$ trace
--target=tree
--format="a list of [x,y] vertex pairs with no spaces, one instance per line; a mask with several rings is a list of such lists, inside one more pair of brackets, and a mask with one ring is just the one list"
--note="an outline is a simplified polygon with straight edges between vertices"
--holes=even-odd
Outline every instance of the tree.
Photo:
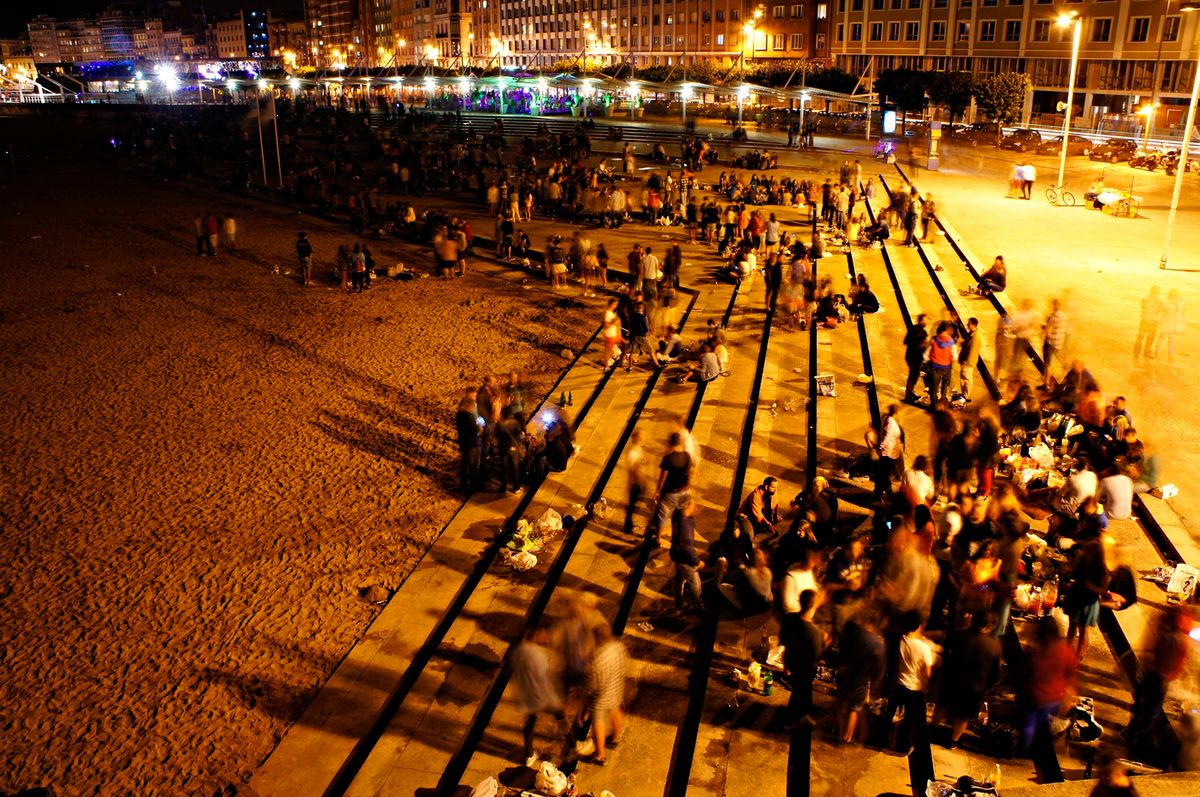
[[833,67],[831,68],[822,68],[807,72],[805,76],[804,85],[808,87],[846,94],[852,93],[857,85],[857,77],[839,68]]
[[971,101],[973,85],[973,79],[970,73],[964,72],[930,72],[926,75],[928,79],[928,92],[931,100],[934,104],[946,107],[949,112],[951,124],[965,113]]
[[903,113],[902,125],[906,120],[907,112],[923,111],[927,104],[926,88],[928,83],[927,73],[909,69],[889,69],[880,72],[875,78],[874,89],[882,106],[885,100]]
[[1003,72],[998,74],[978,76],[973,83],[972,92],[979,110],[1000,126],[1016,122],[1021,118],[1026,94],[1032,90],[1032,81],[1026,73]]

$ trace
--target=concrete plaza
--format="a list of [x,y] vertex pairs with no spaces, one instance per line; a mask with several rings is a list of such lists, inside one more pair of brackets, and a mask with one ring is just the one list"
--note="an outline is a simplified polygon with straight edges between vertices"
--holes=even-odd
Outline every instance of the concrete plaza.
[[[764,313],[762,283],[753,279],[738,290],[714,277],[714,250],[684,242],[684,339],[695,340],[709,318],[727,323],[733,374],[703,389],[672,384],[644,369],[603,375],[596,342],[564,375],[562,384],[575,392],[580,457],[525,500],[477,495],[453,518],[419,567],[250,784],[261,794],[364,794],[452,793],[491,774],[520,780],[520,716],[500,677],[509,646],[523,621],[560,615],[566,600],[579,591],[593,593],[630,648],[638,690],[631,702],[629,736],[604,769],[584,764],[578,769],[582,790],[609,788],[617,795],[877,794],[909,792],[907,760],[872,748],[830,746],[819,733],[811,744],[773,729],[784,698],[741,693],[723,680],[773,630],[769,616],[674,618],[669,608],[670,560],[620,529],[625,486],[618,462],[630,430],[640,429],[655,457],[677,416],[687,418],[703,454],[698,482],[700,547],[715,540],[741,494],[769,474],[781,478],[785,501],[816,473],[832,475],[859,452],[873,412],[870,391],[852,383],[870,365],[878,404],[898,400],[902,387],[904,315],[946,310],[918,253],[893,247],[834,255],[817,265],[843,289],[852,270],[867,274],[886,308],[859,327],[812,333],[784,329]],[[1182,291],[1190,307],[1199,292],[1191,275],[1158,271],[1153,224],[1161,228],[1161,184],[1149,178],[1142,218],[1130,220],[1005,198],[1008,159],[986,151],[949,149],[941,172],[909,171],[920,188],[937,193],[941,210],[981,268],[1000,252],[1010,261],[1010,302],[1066,297],[1073,324],[1071,356],[1083,356],[1109,394],[1126,394],[1136,423],[1184,493],[1173,504],[1187,525],[1188,467],[1200,449],[1180,407],[1193,353],[1176,350],[1174,366],[1130,367],[1128,354],[1137,327],[1139,302],[1152,282]],[[1142,584],[1144,607],[1122,614],[1110,639],[1092,637],[1080,686],[1095,697],[1112,745],[1128,715],[1130,685],[1109,645],[1123,642],[1139,656],[1141,636],[1163,599],[1156,586]],[[547,549],[536,571],[517,577],[489,558],[493,535],[516,515],[534,517],[547,506],[566,511],[603,498],[618,512],[589,519],[579,531]],[[1067,785],[1036,787],[1028,760],[996,761],[976,751],[933,748],[935,772],[947,778],[1000,765],[1006,794],[1084,794],[1090,790],[1075,752],[1062,743],[1057,751]],[[901,175],[875,160],[861,140],[819,139],[817,152],[784,154],[783,169],[823,180],[845,159],[861,160],[865,178],[880,172],[894,188]],[[957,296],[970,279],[943,240],[923,252],[945,268],[940,277],[960,314],[978,313],[989,333],[997,318],[989,306]],[[618,231],[588,230],[593,242],[605,242],[615,265],[634,242],[657,245],[681,238],[680,229],[663,230],[634,223]],[[1114,523],[1115,533],[1141,570],[1163,559],[1137,521]],[[1190,195],[1177,227],[1176,263],[1200,254],[1195,196]],[[837,375],[838,397],[817,399],[811,427],[805,421],[811,376],[824,371]],[[836,480],[845,500],[845,524],[865,523],[871,507],[853,482]],[[926,448],[930,425],[924,412],[907,406],[901,413],[914,452]],[[1190,779],[1144,780],[1144,794],[1192,794],[1198,786]],[[491,224],[476,207],[430,199],[425,202],[467,215],[481,235]],[[570,226],[537,219],[524,225],[536,245]],[[799,213],[772,208],[794,232],[806,229]],[[1070,183],[1085,181],[1087,168],[1073,159]]]

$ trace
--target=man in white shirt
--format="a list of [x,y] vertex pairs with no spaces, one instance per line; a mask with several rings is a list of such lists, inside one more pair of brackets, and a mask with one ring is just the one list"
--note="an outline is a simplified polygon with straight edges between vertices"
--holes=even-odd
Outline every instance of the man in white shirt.
[[1105,513],[1110,520],[1122,520],[1129,519],[1132,514],[1132,501],[1134,490],[1133,482],[1128,474],[1128,469],[1122,458],[1118,458],[1114,471],[1100,480],[1097,492],[1097,498],[1104,507]]
[[900,408],[898,404],[892,404],[883,418],[877,436],[876,444],[879,460],[875,480],[875,498],[882,499],[891,494],[891,481],[896,462],[903,456],[903,432],[898,421],[897,416]]
[[923,740],[926,732],[926,692],[937,655],[935,647],[923,634],[923,624],[918,612],[908,612],[900,619],[904,633],[900,643],[900,660],[897,684],[887,710],[888,725],[897,707],[904,706],[904,717],[897,731],[896,748],[903,753],[907,753],[913,742]]
[[1084,459],[1080,459],[1077,468],[1069,477],[1055,501],[1055,509],[1069,517],[1073,517],[1079,508],[1087,498],[1095,495],[1099,485],[1098,477],[1090,468],[1088,462]]
[[661,278],[660,263],[659,258],[652,254],[652,247],[647,246],[640,262],[641,280],[641,289],[645,298],[648,303],[656,301],[658,289],[658,282]]
[[1037,174],[1036,167],[1032,164],[1027,162],[1020,167],[1020,174],[1022,181],[1022,198],[1030,201],[1033,187]]

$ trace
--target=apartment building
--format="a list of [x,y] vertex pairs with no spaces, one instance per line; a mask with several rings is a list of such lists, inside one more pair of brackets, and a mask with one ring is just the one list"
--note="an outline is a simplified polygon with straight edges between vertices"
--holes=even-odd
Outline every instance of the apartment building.
[[832,49],[837,65],[853,73],[869,75],[890,67],[980,73],[1012,71],[1030,74],[1034,91],[1027,97],[1026,116],[1054,112],[1067,91],[1072,45],[1072,28],[1057,24],[1060,14],[1076,12],[1082,24],[1075,104],[1088,124],[1107,115],[1126,115],[1151,102],[1159,103],[1158,125],[1176,125],[1185,112],[1196,65],[1200,18],[1178,11],[1178,0],[899,0],[835,0]]
[[76,19],[62,20],[40,14],[27,24],[32,55],[36,63],[84,63],[101,59],[105,56],[100,25],[94,20]]
[[312,63],[321,68],[337,66],[358,66],[363,54],[363,42],[360,0],[304,0],[304,11],[308,37],[308,45]]
[[218,58],[226,59],[239,58],[266,58],[271,54],[270,23],[269,11],[263,9],[241,10],[236,16],[214,23],[211,27],[214,50]]
[[476,41],[487,43],[480,55],[498,58],[505,65],[544,68],[556,62],[584,58],[601,64],[627,62],[638,66],[685,65],[707,60],[729,68],[767,59],[829,57],[829,4],[825,2],[744,2],[740,0],[566,0],[562,3],[544,0],[478,0],[475,21]]

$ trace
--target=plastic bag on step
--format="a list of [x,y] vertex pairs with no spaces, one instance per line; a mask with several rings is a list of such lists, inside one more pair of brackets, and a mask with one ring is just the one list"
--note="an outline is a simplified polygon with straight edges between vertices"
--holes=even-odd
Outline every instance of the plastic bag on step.
[[520,551],[510,556],[510,563],[514,570],[523,572],[536,566],[538,562],[537,557],[533,554],[527,551]]
[[535,789],[553,797],[564,794],[568,786],[567,777],[550,762],[544,760],[541,764],[535,779]]
[[472,791],[470,797],[496,797],[499,793],[500,784],[495,777],[488,777],[477,785]]
[[563,523],[561,515],[553,509],[547,509],[538,519],[535,524],[538,533],[544,536],[551,536],[563,530]]

